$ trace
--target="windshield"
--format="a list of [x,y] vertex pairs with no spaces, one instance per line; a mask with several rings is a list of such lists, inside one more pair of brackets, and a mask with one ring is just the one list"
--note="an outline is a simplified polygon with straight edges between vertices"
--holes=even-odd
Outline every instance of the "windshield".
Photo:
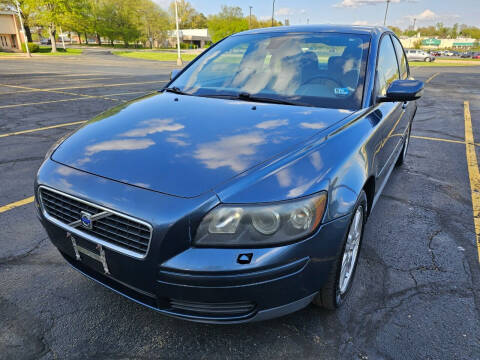
[[274,100],[290,104],[345,109],[358,109],[361,105],[365,72],[365,67],[370,37],[366,35],[335,33],[283,34],[265,34],[234,35],[219,43],[202,56],[172,83],[170,87],[189,95],[232,98],[256,101]]

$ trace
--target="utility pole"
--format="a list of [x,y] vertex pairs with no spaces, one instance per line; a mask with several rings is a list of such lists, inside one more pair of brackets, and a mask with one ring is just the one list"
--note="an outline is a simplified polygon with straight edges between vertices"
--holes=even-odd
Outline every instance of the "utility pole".
[[[27,57],[31,57],[30,51],[28,45],[28,40],[26,34],[20,9],[20,6],[18,0],[15,0],[17,11],[19,18],[21,26],[24,39],[25,43],[26,50],[27,54]],[[19,40],[21,41],[20,38]]]
[[273,0],[272,7],[272,20],[271,25],[273,28],[274,24],[274,14],[275,4],[275,0]]
[[413,29],[411,30],[415,30],[416,20],[418,19],[414,18],[413,21]]
[[177,0],[175,0],[175,9],[176,25],[176,29],[177,47],[177,65],[180,66],[182,65],[181,53],[180,52],[179,26],[178,13]]
[[249,19],[249,28],[251,28],[251,22],[252,10],[252,6],[249,6],[249,12],[250,10]]
[[389,5],[389,4],[391,0],[386,0],[387,2],[385,13],[384,20],[384,24],[383,24],[385,27],[386,23],[387,16]]

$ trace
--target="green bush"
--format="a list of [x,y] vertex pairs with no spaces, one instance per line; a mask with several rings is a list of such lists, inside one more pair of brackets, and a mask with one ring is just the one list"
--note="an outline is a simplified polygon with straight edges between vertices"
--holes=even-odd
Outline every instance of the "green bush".
[[[39,51],[39,45],[34,43],[29,42],[28,44],[28,48],[30,52],[30,53],[34,53]],[[22,50],[25,54],[26,51],[26,48],[25,43],[22,43],[21,46]]]

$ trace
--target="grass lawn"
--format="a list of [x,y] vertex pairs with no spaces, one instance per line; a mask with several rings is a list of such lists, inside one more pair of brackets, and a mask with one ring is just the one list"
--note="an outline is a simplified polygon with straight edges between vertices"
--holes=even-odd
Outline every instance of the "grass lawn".
[[447,57],[440,57],[436,59],[438,60],[455,61],[480,61],[480,59],[464,58],[454,58],[454,59]]
[[[136,58],[140,59],[162,61],[176,61],[177,57],[177,53],[173,52],[161,52],[131,51],[113,51],[112,53],[115,55],[132,58]],[[193,54],[182,54],[181,56],[183,61],[190,61],[197,57]]]
[[409,62],[409,66],[412,67],[451,67],[480,66],[480,62],[477,64],[466,63],[458,62]]
[[[57,48],[57,52],[55,53],[51,53],[51,47],[41,46],[38,52],[32,53],[32,55],[49,55],[54,56],[77,55],[81,54],[83,50],[79,49],[74,49],[68,48],[65,50],[62,48]],[[14,53],[6,52],[0,52],[0,56],[26,56],[26,53],[18,52],[12,52]]]
[[66,48],[66,50],[65,50],[61,47],[57,47],[57,51],[56,53],[52,53],[51,51],[51,47],[47,46],[40,46],[40,48],[38,52],[34,53],[35,54],[50,55],[54,56],[65,55],[78,55],[82,53],[83,51],[82,49],[78,49]]

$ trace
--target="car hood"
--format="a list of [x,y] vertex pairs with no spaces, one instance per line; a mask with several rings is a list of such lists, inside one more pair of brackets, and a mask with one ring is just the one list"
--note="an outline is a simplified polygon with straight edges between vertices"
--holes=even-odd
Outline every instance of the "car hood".
[[156,93],[116,107],[91,120],[63,142],[52,155],[52,160],[71,167],[107,178],[164,193],[184,197],[193,197],[213,189],[217,185],[278,154],[292,148],[316,133],[351,114],[349,110],[330,109],[247,102],[243,101],[185,96],[168,93]]

